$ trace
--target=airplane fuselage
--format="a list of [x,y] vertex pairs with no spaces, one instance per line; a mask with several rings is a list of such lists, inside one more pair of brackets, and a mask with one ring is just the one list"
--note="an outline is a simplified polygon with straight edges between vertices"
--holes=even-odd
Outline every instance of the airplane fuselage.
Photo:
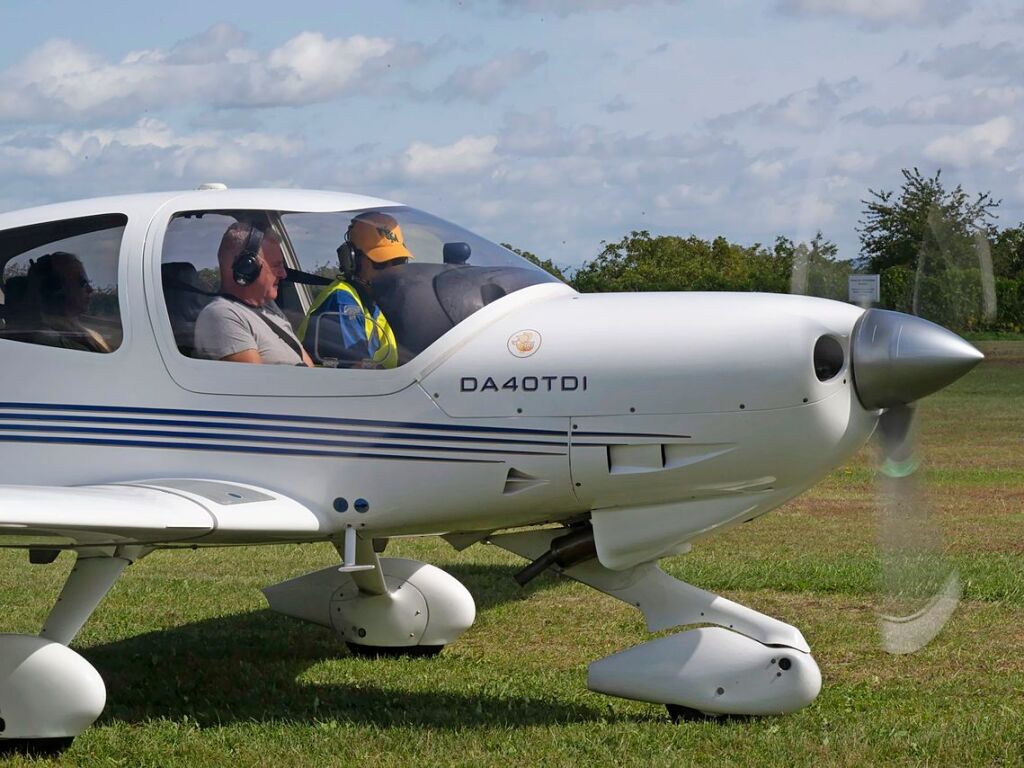
[[[162,244],[171,214],[187,208],[263,206],[256,192],[194,192],[181,201],[143,196],[82,202],[62,216],[123,212],[127,217],[119,268],[123,341],[114,353],[101,355],[1,340],[0,483],[75,485],[175,477],[244,480],[282,492],[317,512],[324,539],[351,525],[378,536],[505,528],[592,514],[606,561],[626,563],[665,553],[700,535],[764,513],[806,489],[864,444],[878,416],[857,403],[850,371],[849,339],[861,308],[818,299],[764,294],[580,294],[554,282],[518,290],[472,314],[406,364],[392,370],[301,369],[191,359],[179,353],[167,322],[159,280]],[[824,379],[815,370],[816,343],[827,335],[842,349],[839,361]],[[353,201],[294,193],[297,210],[343,208]],[[20,225],[48,219],[47,208],[18,213]],[[194,538],[182,532],[182,544],[219,543],[216,534]],[[13,224],[10,214],[0,218],[0,230]],[[637,514],[649,522],[641,530],[634,523]]]

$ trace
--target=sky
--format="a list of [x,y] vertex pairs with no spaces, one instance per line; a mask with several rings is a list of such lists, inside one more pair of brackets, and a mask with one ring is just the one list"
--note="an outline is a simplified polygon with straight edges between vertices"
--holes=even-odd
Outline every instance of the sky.
[[1024,4],[1001,0],[326,0],[267,3],[181,0],[171,3],[54,2],[0,3],[5,45],[0,51],[0,210],[100,195],[192,188],[204,182],[342,190],[384,197],[428,210],[498,242],[508,242],[565,266],[578,265],[633,230],[771,244],[778,234],[804,241],[820,230],[850,259],[859,253],[857,226],[870,190],[899,189],[902,169],[913,167],[1001,200],[999,225],[1014,226],[1024,218]]

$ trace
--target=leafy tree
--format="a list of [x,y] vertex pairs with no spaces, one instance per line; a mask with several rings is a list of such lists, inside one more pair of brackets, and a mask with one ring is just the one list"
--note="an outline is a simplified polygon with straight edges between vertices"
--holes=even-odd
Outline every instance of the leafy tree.
[[916,168],[902,170],[904,182],[897,197],[893,192],[868,190],[872,198],[864,201],[865,211],[858,229],[862,247],[858,267],[882,275],[884,300],[891,308],[914,313],[951,327],[971,328],[995,320],[995,288],[989,263],[991,244],[998,232],[993,222],[999,202],[988,191],[971,198],[960,185],[950,190],[945,189],[940,171],[927,178]]
[[646,230],[634,231],[620,241],[604,244],[604,250],[593,260],[582,265],[574,275],[573,283],[577,289],[584,292],[717,290],[786,292],[788,286],[790,262],[785,255],[770,251],[757,244],[748,247],[732,243],[722,236],[709,241],[695,237],[653,236]]
[[501,243],[502,246],[543,269],[555,277],[564,282],[570,282],[569,277],[557,266],[549,259],[541,259],[534,253],[516,248],[507,243]]
[[789,238],[777,237],[774,252],[778,258],[784,259],[785,271],[790,275],[788,292],[838,300],[846,300],[848,293],[848,276],[851,270],[851,262],[838,259],[838,245],[825,238],[820,229],[809,243],[794,244]]
[[1020,280],[1024,279],[1024,222],[1015,227],[1003,229],[997,233],[992,243],[992,261],[994,272],[997,277]]
[[990,192],[979,193],[972,200],[959,184],[953,190],[946,190],[938,170],[933,177],[925,177],[916,167],[911,170],[903,169],[904,182],[897,198],[893,192],[869,190],[872,199],[862,201],[865,206],[864,215],[858,226],[861,243],[861,255],[857,265],[870,272],[879,273],[890,267],[899,266],[928,274],[939,274],[946,268],[977,266],[975,237],[978,232],[987,238],[995,236],[994,211],[1001,202],[993,199]]

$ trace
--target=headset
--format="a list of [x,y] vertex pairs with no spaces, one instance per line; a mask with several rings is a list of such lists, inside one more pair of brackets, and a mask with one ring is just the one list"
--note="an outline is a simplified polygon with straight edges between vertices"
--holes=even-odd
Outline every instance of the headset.
[[249,229],[244,245],[235,258],[232,265],[232,273],[235,283],[241,286],[248,286],[257,280],[262,272],[263,264],[259,257],[259,253],[265,234],[264,230],[250,222]]
[[337,253],[340,271],[345,278],[351,279],[357,275],[359,267],[359,260],[365,256],[361,250],[351,243],[350,237],[352,228],[356,220],[354,218],[346,231],[345,240],[337,249]]
[[[365,222],[357,216],[350,223],[345,235],[345,241],[336,249],[341,273],[350,282],[358,280],[361,284],[369,286],[363,281],[358,279],[359,266],[362,259],[368,259],[365,253],[351,242],[351,235],[352,229],[356,223]],[[372,269],[379,270],[387,268],[392,261],[379,262],[369,259]]]

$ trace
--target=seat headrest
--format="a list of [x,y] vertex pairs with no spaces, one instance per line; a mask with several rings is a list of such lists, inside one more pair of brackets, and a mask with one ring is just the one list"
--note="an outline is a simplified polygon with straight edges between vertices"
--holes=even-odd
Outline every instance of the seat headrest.
[[183,289],[192,288],[205,292],[204,288],[194,265],[189,262],[168,262],[161,265],[162,277],[165,287]]

